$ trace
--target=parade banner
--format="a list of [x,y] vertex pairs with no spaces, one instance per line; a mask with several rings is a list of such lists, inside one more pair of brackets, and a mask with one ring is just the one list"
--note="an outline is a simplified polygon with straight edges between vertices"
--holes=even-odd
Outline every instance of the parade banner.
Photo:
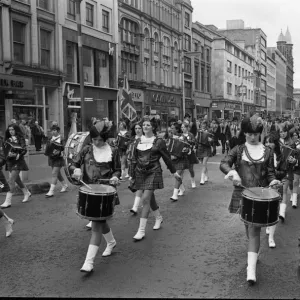
[[120,93],[121,95],[120,108],[122,116],[123,117],[127,118],[131,121],[132,121],[137,118],[137,114],[134,103],[132,99],[132,97],[129,85],[127,76],[125,74],[124,77],[122,92]]

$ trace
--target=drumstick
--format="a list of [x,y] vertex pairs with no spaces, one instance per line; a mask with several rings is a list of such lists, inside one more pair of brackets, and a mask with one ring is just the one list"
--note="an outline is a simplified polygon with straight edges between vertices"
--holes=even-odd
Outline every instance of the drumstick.
[[85,183],[81,180],[79,181],[86,186],[88,188],[92,190],[92,187],[91,187]]

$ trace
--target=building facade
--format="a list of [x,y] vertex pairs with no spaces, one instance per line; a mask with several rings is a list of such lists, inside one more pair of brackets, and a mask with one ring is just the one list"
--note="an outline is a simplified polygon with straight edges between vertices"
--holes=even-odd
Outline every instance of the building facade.
[[278,116],[286,115],[285,112],[286,103],[287,99],[286,84],[286,65],[287,61],[286,59],[280,51],[275,47],[268,47],[267,52],[268,54],[276,64],[276,110],[275,114]]
[[268,54],[267,56],[267,105],[266,109],[268,115],[273,116],[276,114],[276,63]]
[[253,56],[232,41],[225,37],[220,36],[213,39],[212,62],[212,113],[213,117],[229,119],[236,117],[241,118],[242,110],[242,104],[244,101],[244,113],[248,115],[252,112],[260,108],[260,106],[256,105],[254,99],[253,79],[250,77],[253,75],[255,60]]
[[255,58],[256,65],[254,67],[254,75],[256,76],[254,103],[259,106],[261,106],[261,111],[265,111],[266,107],[267,99],[267,37],[263,30],[259,28],[251,29],[253,28],[244,28],[244,20],[228,20],[227,23],[227,29],[223,30],[218,30],[218,32],[230,39],[234,41],[243,48]]
[[298,117],[299,119],[300,115],[300,89],[298,88],[294,88],[293,97],[295,104],[295,112],[294,117]]

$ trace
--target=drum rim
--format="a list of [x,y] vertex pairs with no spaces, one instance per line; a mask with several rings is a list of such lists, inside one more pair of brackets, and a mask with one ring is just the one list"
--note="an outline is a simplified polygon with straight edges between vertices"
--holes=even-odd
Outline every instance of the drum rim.
[[264,224],[266,223],[262,224],[264,223],[256,223],[248,221],[242,218],[241,213],[240,215],[240,219],[245,223],[248,225],[251,225],[259,227],[265,227],[272,226],[278,223],[279,221],[279,216],[278,219],[275,221],[270,223]]
[[[277,194],[276,197],[270,198],[256,198],[259,196],[255,196],[253,193],[253,196],[249,195],[251,196],[245,195],[245,191],[246,192],[248,191],[244,189],[241,193],[242,197],[246,197],[244,198],[249,199],[255,200],[254,199],[258,201],[275,201],[273,200],[279,198],[280,200],[281,196],[280,193],[276,190],[272,189],[272,192],[275,192]],[[268,189],[269,191],[269,188],[257,187],[252,187],[253,188],[255,188]],[[250,188],[248,189],[251,189],[251,187]]]
[[113,211],[112,215],[105,217],[103,217],[95,218],[82,215],[77,211],[76,214],[83,219],[86,219],[92,221],[99,221],[106,220],[112,218],[115,213],[114,211]]
[[79,192],[82,192],[83,194],[98,195],[113,195],[117,193],[117,189],[114,187],[110,185],[101,184],[97,184],[93,183],[94,184],[90,184],[90,186],[95,186],[93,185],[99,186],[103,185],[104,186],[110,187],[110,188],[114,189],[114,191],[103,193],[105,192],[96,192],[92,190],[85,190],[88,192],[83,191],[82,188],[83,188],[87,189],[88,188],[82,185],[79,189]]
[[261,202],[267,202],[280,201],[281,197],[279,194],[279,196],[275,198],[267,199],[263,198],[263,199],[256,198],[252,198],[248,196],[245,196],[242,191],[242,199],[244,199],[244,198],[248,200],[256,201]]

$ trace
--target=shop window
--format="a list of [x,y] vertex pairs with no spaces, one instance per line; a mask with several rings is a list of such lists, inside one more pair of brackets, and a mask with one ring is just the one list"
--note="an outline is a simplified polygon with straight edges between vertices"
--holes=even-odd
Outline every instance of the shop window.
[[83,66],[84,80],[85,84],[94,84],[94,80],[93,75],[94,75],[93,60],[93,53],[92,49],[84,47],[82,49],[83,62]]
[[102,10],[102,29],[103,31],[108,33],[110,31],[109,26],[109,12],[105,10]]
[[75,1],[77,0],[67,0],[67,17],[70,19],[75,20],[76,16],[76,5]]
[[51,36],[51,32],[41,29],[40,32],[40,37],[41,55],[41,66],[48,67],[49,69],[50,65],[50,46]]
[[93,27],[94,25],[94,5],[90,4],[91,3],[86,3],[86,25]]
[[107,52],[100,51],[96,50],[98,51],[95,51],[96,55],[96,79],[95,85],[100,86],[104,86],[109,87],[109,76],[110,78],[109,69],[109,56]]
[[13,40],[14,54],[14,58],[15,62],[24,63],[25,61],[25,31],[26,25],[22,23],[14,21],[13,22]]
[[77,45],[74,43],[67,41],[66,44],[66,81],[71,82],[77,82]]

